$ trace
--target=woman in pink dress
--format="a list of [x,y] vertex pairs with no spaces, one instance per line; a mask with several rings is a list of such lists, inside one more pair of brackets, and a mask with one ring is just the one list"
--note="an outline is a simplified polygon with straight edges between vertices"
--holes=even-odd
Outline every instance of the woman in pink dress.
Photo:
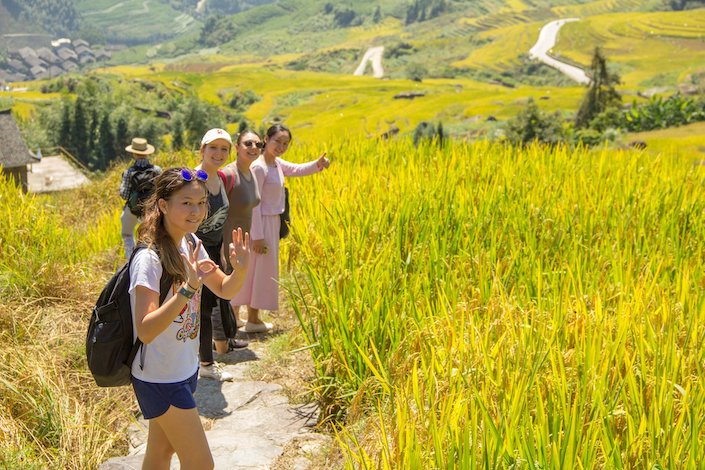
[[276,124],[267,129],[263,154],[250,167],[258,187],[261,199],[260,204],[253,209],[250,236],[252,243],[252,256],[245,281],[241,289],[231,303],[235,305],[248,305],[248,318],[244,330],[249,333],[266,332],[272,329],[272,324],[264,322],[258,317],[261,309],[272,311],[278,310],[279,264],[279,245],[280,215],[284,210],[284,187],[285,177],[297,177],[315,174],[329,167],[330,163],[325,152],[317,159],[303,164],[292,163],[280,158],[287,150],[292,138],[290,130],[282,124]]

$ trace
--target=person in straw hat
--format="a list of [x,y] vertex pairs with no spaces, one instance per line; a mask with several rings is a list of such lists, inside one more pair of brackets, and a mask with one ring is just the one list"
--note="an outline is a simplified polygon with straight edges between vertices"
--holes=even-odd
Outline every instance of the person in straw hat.
[[147,157],[155,152],[155,147],[144,138],[135,136],[125,150],[133,155],[134,162],[128,169],[123,172],[120,188],[120,195],[125,201],[121,218],[121,232],[126,259],[130,258],[135,245],[134,235],[136,226],[140,221],[143,214],[142,204],[154,190],[154,178],[162,172],[161,168],[151,163]]

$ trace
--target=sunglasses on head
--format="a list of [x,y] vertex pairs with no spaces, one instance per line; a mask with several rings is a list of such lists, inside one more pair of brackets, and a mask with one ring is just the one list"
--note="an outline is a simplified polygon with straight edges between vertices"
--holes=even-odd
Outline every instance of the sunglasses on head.
[[256,147],[260,149],[261,149],[264,147],[264,143],[262,142],[249,141],[245,141],[241,143],[247,148],[251,148]]
[[181,171],[181,175],[183,179],[187,182],[193,181],[194,177],[199,180],[204,182],[208,180],[208,175],[205,171],[201,169],[197,170],[191,170],[184,167]]

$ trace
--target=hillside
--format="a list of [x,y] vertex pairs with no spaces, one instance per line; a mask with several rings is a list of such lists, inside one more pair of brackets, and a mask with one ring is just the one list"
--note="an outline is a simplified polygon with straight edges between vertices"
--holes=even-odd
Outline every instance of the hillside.
[[[303,162],[326,151],[333,165],[322,175],[290,179],[292,232],[281,244],[283,309],[273,314],[277,330],[263,339],[278,364],[250,360],[262,382],[295,376],[291,398],[319,403],[322,431],[336,435],[325,455],[314,454],[315,468],[701,468],[705,446],[702,338],[705,330],[705,120],[705,11],[700,2],[673,0],[363,0],[346,4],[325,1],[127,0],[73,1],[90,42],[123,41],[109,62],[46,80],[18,83],[0,91],[0,107],[10,107],[31,149],[60,144],[85,157],[92,170],[90,185],[46,195],[26,194],[0,177],[0,385],[0,468],[97,468],[107,457],[128,453],[127,425],[134,421],[137,407],[131,389],[98,389],[87,372],[84,352],[86,319],[105,280],[121,262],[119,188],[126,142],[138,134],[156,144],[155,162],[163,167],[197,165],[200,138],[209,127],[262,129],[283,120],[294,132],[287,160]],[[526,57],[542,26],[553,19],[579,17],[562,29],[552,55],[586,68],[600,45],[607,55],[606,72],[618,72],[620,104],[596,116],[607,128],[576,129],[573,122],[587,89]],[[512,145],[507,132],[518,116],[565,131],[565,141]],[[20,17],[13,23],[0,0],[0,22],[5,40],[40,40],[47,31]],[[383,45],[384,78],[352,75],[366,49]],[[608,127],[623,114],[659,125],[640,132]],[[416,139],[418,129],[442,130],[442,138]],[[41,5],[52,0],[13,0],[13,5]],[[261,452],[247,439],[234,443]],[[570,140],[582,131],[593,141]],[[295,356],[306,354],[305,367]]]
[[[200,10],[178,2],[149,2],[147,8],[132,0],[113,5],[84,1],[75,3],[82,20],[109,34],[130,36],[136,45],[113,53],[106,66],[95,72],[119,81],[121,77],[142,83],[150,110],[171,106],[161,91],[165,103],[159,104],[149,89],[158,86],[187,99],[193,96],[221,109],[227,121],[220,124],[236,131],[242,124],[260,128],[276,120],[285,120],[299,137],[346,135],[372,137],[390,132],[411,134],[421,122],[442,123],[447,133],[456,138],[501,137],[503,123],[525,108],[529,99],[535,99],[543,112],[560,112],[567,120],[575,113],[586,90],[555,70],[526,58],[543,24],[556,18],[576,17],[581,19],[564,26],[552,54],[585,68],[596,45],[605,49],[610,69],[622,76],[619,88],[624,104],[641,103],[654,93],[699,92],[703,87],[704,68],[705,8],[664,12],[667,2],[660,0],[562,0],[534,1],[486,0],[473,2],[424,0],[375,2],[364,0],[351,6],[308,0],[236,3],[237,13],[216,15],[221,2],[200,2]],[[1,94],[30,123],[37,111],[37,101],[56,102],[52,95],[33,94],[41,84],[29,84],[33,92]],[[382,60],[384,80],[352,76],[367,48],[384,45]],[[157,124],[148,124],[151,133],[168,143],[173,136],[171,125],[157,116]],[[259,98],[231,109],[232,96],[248,94]],[[34,146],[42,145],[41,133],[27,132]],[[130,119],[132,129],[139,132],[140,120]]]

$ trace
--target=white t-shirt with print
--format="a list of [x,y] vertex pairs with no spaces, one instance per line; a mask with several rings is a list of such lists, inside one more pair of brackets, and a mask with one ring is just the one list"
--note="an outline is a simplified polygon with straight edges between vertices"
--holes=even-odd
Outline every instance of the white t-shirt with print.
[[[198,358],[200,323],[200,310],[201,288],[197,292],[170,325],[150,343],[142,345],[142,350],[138,352],[132,365],[132,375],[141,381],[156,383],[170,383],[186,380],[198,371]],[[129,289],[133,318],[133,336],[137,337],[135,313],[135,286],[143,286],[159,294],[162,266],[156,252],[150,249],[142,249],[134,256],[130,270],[130,285]],[[164,303],[175,295],[180,285],[172,285],[171,290],[165,297]],[[180,252],[187,253],[187,242],[184,237],[179,248]],[[198,255],[199,259],[208,259],[208,253],[201,247]],[[144,368],[140,368],[140,356],[144,356]]]

